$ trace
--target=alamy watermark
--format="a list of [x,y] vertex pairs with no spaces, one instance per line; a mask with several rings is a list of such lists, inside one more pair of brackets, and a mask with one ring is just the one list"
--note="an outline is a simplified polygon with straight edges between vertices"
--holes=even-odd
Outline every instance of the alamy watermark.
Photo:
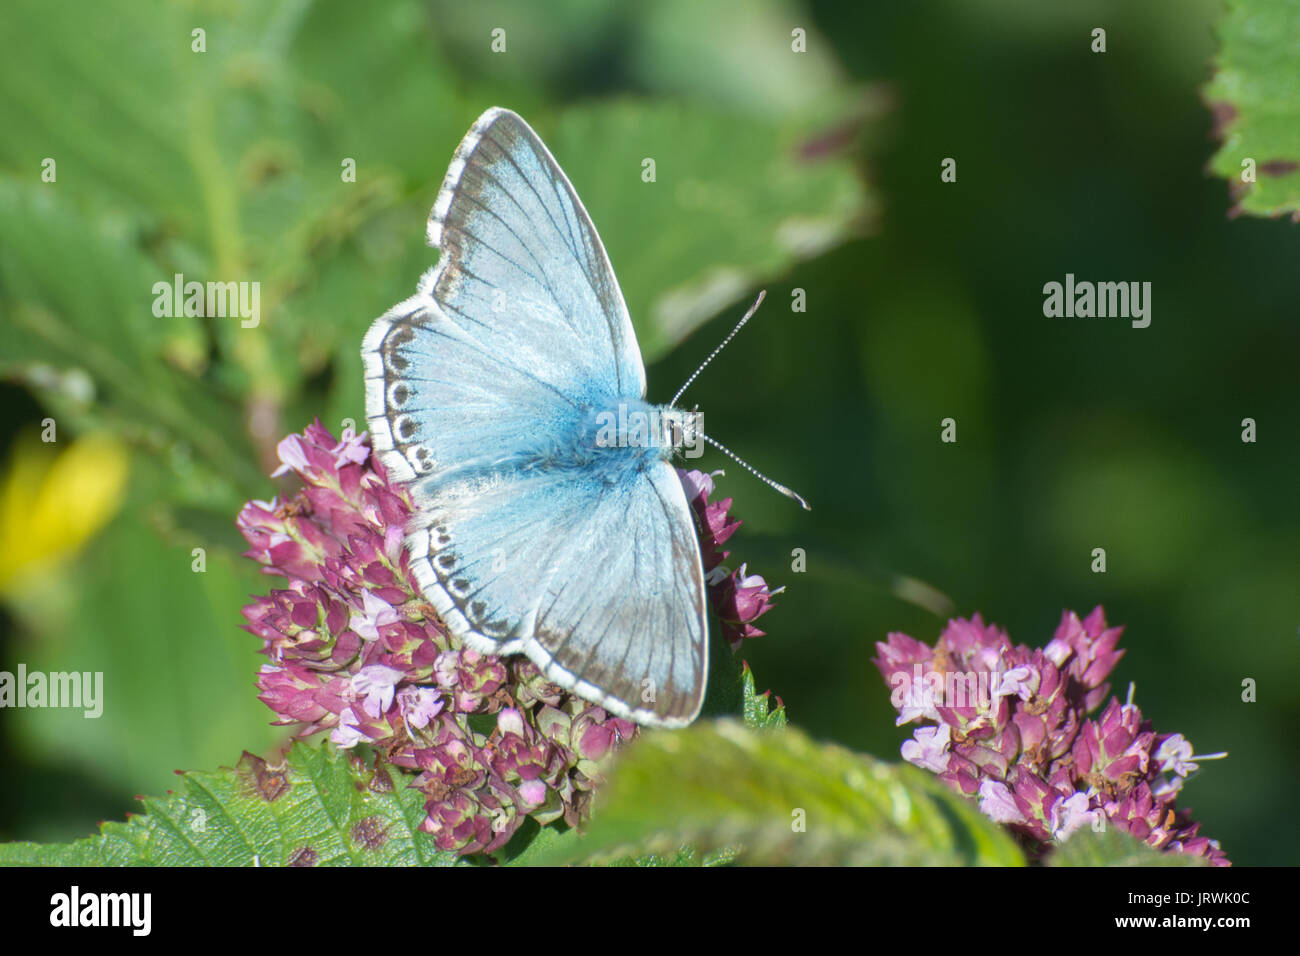
[[703,454],[705,442],[703,428],[702,413],[684,411],[666,406],[634,405],[625,402],[612,409],[607,409],[594,413],[594,425],[596,430],[595,445],[601,448],[630,447],[679,449],[685,458],[698,458]]
[[99,718],[103,711],[103,672],[28,672],[26,665],[19,663],[16,673],[0,670],[0,708],[81,708],[85,718]]
[[148,892],[94,893],[81,891],[79,886],[74,884],[67,893],[57,893],[50,897],[51,910],[49,920],[50,926],[61,928],[92,927],[122,927],[131,929],[134,936],[148,936],[151,931],[151,914],[152,894]]
[[160,281],[152,285],[154,317],[167,318],[180,316],[222,318],[239,317],[243,328],[256,328],[260,322],[260,281],[201,282],[184,280],[183,274],[176,273],[172,282]]
[[1133,328],[1146,328],[1151,324],[1152,282],[1076,282],[1073,273],[1066,275],[1064,283],[1052,281],[1043,286],[1044,301],[1043,314],[1047,317],[1094,317],[1105,318],[1110,317],[1129,318]]

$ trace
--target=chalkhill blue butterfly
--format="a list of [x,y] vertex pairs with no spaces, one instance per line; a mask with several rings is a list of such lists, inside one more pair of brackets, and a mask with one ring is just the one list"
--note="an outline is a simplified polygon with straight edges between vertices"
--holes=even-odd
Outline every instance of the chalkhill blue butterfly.
[[708,665],[705,581],[693,517],[672,459],[675,450],[699,449],[703,435],[698,414],[645,402],[646,374],[630,317],[602,242],[570,182],[535,132],[514,112],[494,107],[482,114],[456,150],[428,220],[428,242],[441,251],[438,263],[419,281],[418,292],[375,320],[363,342],[366,411],[374,447],[393,480],[406,487],[416,508],[405,539],[418,584],[455,637],[481,654],[526,654],[549,680],[625,718],[648,725],[678,727],[692,722],[703,704]]

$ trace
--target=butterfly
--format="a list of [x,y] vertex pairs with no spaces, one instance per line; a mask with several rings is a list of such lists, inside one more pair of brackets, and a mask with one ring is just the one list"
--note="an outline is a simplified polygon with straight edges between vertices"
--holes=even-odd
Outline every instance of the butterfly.
[[698,413],[646,403],[646,373],[629,314],[604,247],[572,185],[537,134],[514,112],[494,107],[483,113],[457,147],[428,221],[427,242],[440,250],[439,262],[419,281],[418,292],[374,321],[363,342],[366,412],[374,448],[392,480],[406,488],[415,508],[404,540],[418,585],[456,639],[481,654],[526,654],[549,680],[621,717],[649,726],[682,727],[696,718],[703,702],[708,671],[705,579],[692,511],[672,460],[674,452],[697,447],[702,431]]

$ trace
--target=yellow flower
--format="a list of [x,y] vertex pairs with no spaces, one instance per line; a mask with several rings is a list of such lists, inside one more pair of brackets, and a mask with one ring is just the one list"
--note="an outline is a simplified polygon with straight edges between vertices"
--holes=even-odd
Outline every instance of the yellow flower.
[[43,443],[33,434],[16,441],[9,470],[0,480],[0,595],[10,596],[19,593],[32,578],[48,574],[81,549],[90,537],[103,527],[119,509],[124,494],[128,469],[128,453],[118,440],[106,434],[89,434],[73,442],[66,450],[56,451],[58,445]]

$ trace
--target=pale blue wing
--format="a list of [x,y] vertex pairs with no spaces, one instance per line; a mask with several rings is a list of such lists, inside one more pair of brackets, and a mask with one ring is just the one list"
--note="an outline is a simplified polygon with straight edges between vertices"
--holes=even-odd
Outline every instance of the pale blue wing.
[[525,652],[557,682],[632,719],[673,725],[688,722],[699,709],[705,678],[704,586],[692,517],[674,470],[661,460],[639,469],[576,471],[564,456],[582,409],[645,395],[644,369],[623,299],[598,236],[568,180],[526,122],[506,110],[485,112],[458,147],[429,220],[429,239],[442,250],[439,262],[421,281],[418,293],[376,321],[365,338],[366,407],[374,448],[394,479],[407,485],[417,509],[407,542],[422,589],[457,636],[480,652]]
[[674,467],[661,460],[616,481],[605,481],[606,475],[564,472],[500,477],[488,484],[468,479],[444,487],[437,498],[423,505],[410,538],[413,570],[422,589],[454,633],[484,652],[527,654],[551,680],[631,720],[677,727],[694,720],[702,702],[707,675],[705,588],[693,517]]
[[[533,639],[523,649],[549,678],[629,719],[666,726],[683,726],[696,718],[703,701],[707,676],[707,646],[705,584],[693,517],[675,468],[659,460],[629,484],[599,498],[586,529],[590,536],[570,536],[558,562],[557,572],[536,614]],[[601,548],[596,542],[613,538],[627,542],[621,549]]]
[[422,283],[449,317],[468,329],[478,329],[504,347],[524,350],[516,358],[524,368],[538,358],[544,379],[560,387],[586,388],[591,382],[605,383],[616,396],[640,398],[646,393],[644,367],[626,305],[601,240],[566,175],[528,124],[513,112],[494,107],[482,115],[457,149],[428,222],[428,242],[443,251],[439,265]]

